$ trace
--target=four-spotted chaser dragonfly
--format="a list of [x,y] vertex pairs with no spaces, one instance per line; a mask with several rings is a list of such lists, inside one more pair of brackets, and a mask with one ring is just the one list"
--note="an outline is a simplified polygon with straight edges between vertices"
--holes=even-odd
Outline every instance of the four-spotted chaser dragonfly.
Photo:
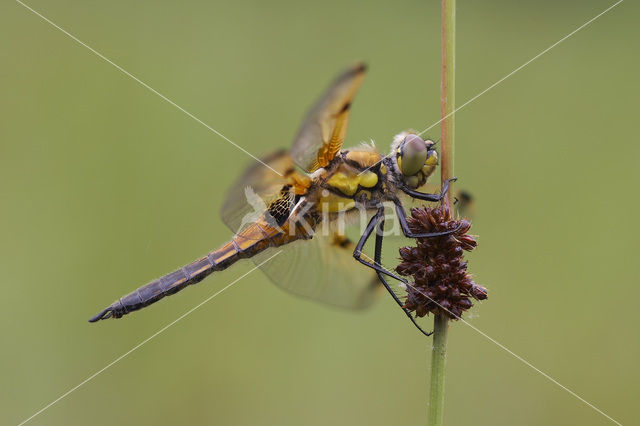
[[[387,283],[385,276],[407,282],[380,266],[385,211],[383,203],[393,203],[400,227],[404,235],[411,238],[438,236],[446,233],[414,234],[409,229],[400,195],[405,194],[414,199],[433,202],[441,200],[447,191],[449,182],[445,182],[440,194],[420,192],[439,163],[434,142],[406,132],[394,138],[389,156],[382,156],[371,145],[347,150],[341,149],[346,136],[351,104],[365,74],[365,66],[360,64],[339,75],[325,94],[308,113],[289,152],[278,152],[251,166],[232,186],[222,209],[222,218],[235,234],[228,243],[178,270],[155,280],[118,300],[92,318],[91,322],[109,318],[117,318],[147,306],[192,284],[198,283],[213,272],[225,269],[240,259],[251,258],[257,262],[282,247],[283,253],[262,264],[261,268],[275,284],[293,293],[342,307],[361,308],[370,304],[380,285],[375,276],[355,267],[354,259],[374,270],[385,287],[402,308],[403,303]],[[374,213],[357,244],[353,244],[339,228],[317,233],[320,228],[357,209]],[[362,250],[367,240],[375,232],[375,255],[373,261],[363,258]],[[308,267],[309,258],[323,265],[317,269]],[[408,317],[417,325],[408,311],[403,308]],[[263,209],[255,209],[262,203]]]

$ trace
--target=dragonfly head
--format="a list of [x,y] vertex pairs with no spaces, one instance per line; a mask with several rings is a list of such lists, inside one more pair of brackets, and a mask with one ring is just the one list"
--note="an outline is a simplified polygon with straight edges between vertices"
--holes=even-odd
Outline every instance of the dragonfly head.
[[410,133],[402,134],[403,137],[397,139],[396,158],[398,169],[409,186],[416,187],[422,185],[433,172],[438,162],[438,157],[436,152],[433,148],[435,144],[432,140],[423,140],[420,136]]

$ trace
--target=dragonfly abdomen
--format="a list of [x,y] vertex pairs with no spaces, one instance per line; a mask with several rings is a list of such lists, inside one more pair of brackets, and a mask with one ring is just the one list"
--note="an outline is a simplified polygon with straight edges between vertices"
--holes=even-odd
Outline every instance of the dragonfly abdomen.
[[149,283],[139,288],[133,292],[123,297],[93,317],[88,321],[95,322],[102,319],[119,318],[129,313],[150,305],[167,296],[178,292],[189,285],[198,283],[215,271],[224,270],[240,259],[252,257],[269,247],[282,244],[274,238],[282,233],[271,235],[267,234],[264,228],[254,224],[240,234],[235,236],[232,240],[218,249],[199,259],[175,271]]

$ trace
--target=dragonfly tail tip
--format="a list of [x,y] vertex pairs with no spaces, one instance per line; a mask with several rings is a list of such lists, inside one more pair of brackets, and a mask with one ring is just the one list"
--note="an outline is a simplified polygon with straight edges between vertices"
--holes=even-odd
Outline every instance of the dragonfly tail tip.
[[112,315],[111,307],[110,307],[101,311],[101,312],[89,319],[89,322],[93,323],[103,319],[107,319],[111,317]]

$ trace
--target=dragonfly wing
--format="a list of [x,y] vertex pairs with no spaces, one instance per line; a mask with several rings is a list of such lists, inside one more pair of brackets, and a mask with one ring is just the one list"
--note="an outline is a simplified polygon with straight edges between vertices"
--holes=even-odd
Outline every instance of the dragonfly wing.
[[[238,233],[252,223],[259,220],[271,201],[278,199],[283,186],[289,184],[296,190],[303,188],[308,177],[296,170],[295,163],[309,173],[327,165],[340,149],[346,136],[350,105],[363,79],[365,70],[364,65],[357,65],[339,76],[308,114],[295,139],[290,155],[282,151],[265,158],[264,162],[285,176],[280,176],[259,163],[253,165],[231,186],[221,212],[223,220],[232,231]],[[318,232],[312,239],[296,241],[283,246],[268,249],[252,258],[258,265],[278,250],[284,251],[260,267],[277,286],[292,293],[324,302],[333,305],[348,308],[362,308],[368,306],[373,300],[380,287],[373,272],[355,261],[352,255],[354,244],[335,234],[324,236]]]
[[291,151],[291,156],[298,165],[308,172],[312,172],[319,168],[327,165],[340,149],[345,139],[348,125],[350,106],[355,95],[362,82],[366,68],[364,64],[358,64],[337,77],[321,99],[310,110],[296,136]]
[[280,197],[280,191],[284,185],[307,179],[304,175],[296,170],[293,160],[289,154],[282,150],[263,158],[262,161],[278,172],[281,176],[261,163],[257,161],[250,165],[244,172],[229,188],[220,213],[224,223],[234,232],[238,233],[248,225],[258,220],[270,202]]
[[374,272],[356,261],[353,256],[354,243],[336,234],[321,237],[317,232],[311,240],[299,240],[281,247],[270,249],[252,258],[255,263],[259,264],[281,249],[282,253],[259,267],[275,285],[295,295],[319,301],[334,306],[351,309],[361,309],[369,306],[376,298],[382,288]]
[[[319,228],[312,239],[295,241],[279,247],[270,248],[251,258],[258,265],[266,260],[279,250],[283,252],[259,267],[278,286],[294,294],[345,308],[364,308],[372,303],[380,287],[373,272],[356,261],[352,255],[355,244],[336,232],[323,232],[330,234],[324,236]],[[263,214],[270,202],[282,196],[280,191],[284,185],[304,179],[305,175],[296,171],[292,158],[284,150],[265,157],[263,161],[286,177],[280,176],[258,162],[249,167],[241,177],[231,186],[221,211],[223,221],[235,234],[242,234],[243,238],[259,239],[272,229],[264,222]],[[261,223],[261,233],[248,232],[252,223]],[[248,245],[254,241],[247,241]]]

